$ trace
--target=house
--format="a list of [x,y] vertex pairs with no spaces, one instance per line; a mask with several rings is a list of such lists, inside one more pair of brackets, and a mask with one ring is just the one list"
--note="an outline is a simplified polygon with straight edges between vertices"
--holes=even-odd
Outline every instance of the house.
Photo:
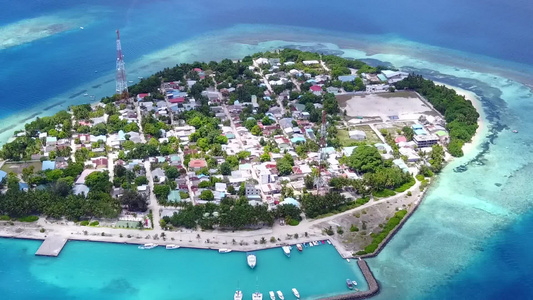
[[85,180],[88,175],[94,172],[98,171],[99,170],[91,169],[85,169],[78,178],[75,183],[76,185],[81,184],[85,184]]
[[183,97],[179,97],[170,99],[169,98],[169,102],[173,104],[181,104],[185,102],[185,98]]
[[207,163],[205,160],[201,159],[195,159],[190,161],[188,166],[190,170],[195,171],[197,171],[203,168],[207,167]]
[[395,143],[407,142],[407,138],[404,136],[397,136],[395,139]]
[[4,171],[0,170],[0,183],[7,175],[8,174]]
[[383,70],[382,73],[383,76],[387,79],[388,83],[392,83],[391,84],[402,80],[408,77],[409,74],[405,72],[394,71],[388,70]]
[[152,177],[154,181],[154,183],[161,183],[165,182],[166,178],[164,170],[160,169],[162,168],[157,168],[153,170],[152,171]]
[[108,166],[108,159],[105,157],[98,157],[100,158],[95,158],[91,159],[92,164],[94,164],[95,168],[98,169],[103,168],[107,168]]
[[409,168],[408,167],[402,159],[396,159],[392,162],[398,167],[405,173],[409,172]]
[[343,154],[348,157],[351,156],[351,155],[357,146],[354,146],[350,147],[344,147],[342,150]]
[[350,130],[349,132],[349,136],[351,139],[358,140],[362,140],[366,139],[366,133],[364,131],[358,130]]
[[217,182],[216,184],[215,182],[215,191],[222,192],[226,192],[227,190],[227,185],[224,183]]
[[150,93],[141,93],[139,94],[138,94],[136,98],[138,102],[139,101],[143,101],[145,97],[150,96]]
[[55,168],[55,162],[53,161],[47,160],[42,162],[42,171],[50,170],[54,170]]
[[314,65],[316,65],[320,63],[318,60],[306,60],[302,61],[303,64],[307,66]]
[[261,190],[253,185],[251,184],[246,184],[245,187],[245,194],[247,197],[250,196],[255,195],[259,195],[261,194]]
[[281,205],[293,205],[299,208],[300,207],[300,203],[295,199],[290,197],[288,197],[283,200],[283,201],[278,204]]
[[413,139],[413,140],[416,144],[418,148],[429,147],[430,147],[433,145],[437,144],[440,139],[435,135],[415,135]]
[[308,89],[315,94],[321,94],[322,90],[322,87],[317,85],[313,85]]
[[400,148],[399,150],[400,154],[407,157],[407,161],[410,162],[417,162],[420,158],[420,157],[416,152],[416,151],[410,148]]
[[55,137],[46,137],[46,146],[55,146],[57,143],[57,138]]

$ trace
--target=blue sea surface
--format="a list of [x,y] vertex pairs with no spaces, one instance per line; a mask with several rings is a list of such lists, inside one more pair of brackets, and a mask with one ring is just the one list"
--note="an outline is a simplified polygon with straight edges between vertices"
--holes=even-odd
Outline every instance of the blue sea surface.
[[[289,46],[391,64],[405,71],[415,71],[425,76],[475,93],[482,104],[483,125],[473,151],[449,164],[435,181],[419,209],[378,257],[368,261],[380,284],[381,291],[376,299],[528,299],[533,293],[530,269],[533,265],[528,251],[531,247],[533,176],[533,101],[533,57],[530,50],[533,46],[533,3],[528,0],[500,1],[421,0],[403,1],[382,0],[368,1],[279,1],[236,0],[223,2],[212,0],[181,1],[173,0],[141,1],[128,0],[28,1],[0,0],[0,108],[0,143],[4,142],[30,118],[49,115],[72,104],[89,102],[92,94],[95,99],[114,93],[115,30],[120,27],[128,80],[134,82],[162,68],[185,62],[239,58],[251,53]],[[176,299],[175,288],[193,299],[214,299],[202,296],[208,281],[227,296],[239,285],[248,294],[259,283],[262,292],[287,283],[303,283],[309,295],[343,291],[337,284],[350,272],[331,247],[316,250],[317,258],[310,254],[284,262],[278,250],[260,252],[257,273],[250,273],[239,254],[233,253],[219,261],[219,254],[183,249],[171,253],[160,250],[141,252],[130,246],[70,242],[58,259],[33,257],[39,243],[30,241],[0,240],[0,293],[4,299],[50,298],[145,299],[149,298]],[[185,294],[194,289],[196,294]],[[322,267],[322,261],[331,263]]]

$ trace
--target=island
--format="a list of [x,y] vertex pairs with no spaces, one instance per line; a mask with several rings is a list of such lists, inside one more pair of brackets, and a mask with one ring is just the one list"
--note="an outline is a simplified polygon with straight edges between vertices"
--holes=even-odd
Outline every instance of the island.
[[50,236],[62,237],[61,246],[68,239],[187,247],[246,251],[297,244],[307,246],[317,241],[329,241],[345,259],[357,258],[371,289],[358,295],[366,297],[378,291],[377,283],[362,258],[375,255],[420,203],[429,184],[451,158],[463,155],[463,145],[471,141],[477,130],[479,115],[471,101],[450,88],[435,83],[419,75],[405,73],[386,66],[372,66],[362,61],[292,49],[257,53],[238,60],[185,63],[161,71],[129,87],[128,91],[103,98],[100,102],[73,106],[52,116],[34,119],[1,148],[0,222],[13,225],[0,227],[0,236],[41,239]]

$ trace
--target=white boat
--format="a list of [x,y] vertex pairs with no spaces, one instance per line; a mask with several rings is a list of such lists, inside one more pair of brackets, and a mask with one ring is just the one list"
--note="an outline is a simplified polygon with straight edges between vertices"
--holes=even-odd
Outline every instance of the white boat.
[[300,297],[300,295],[297,289],[296,288],[292,288],[292,291],[295,297],[299,299]]
[[250,253],[247,256],[247,262],[250,268],[255,268],[257,261],[257,259],[255,255],[256,254]]
[[83,28],[85,27],[80,27],[81,30],[85,29]]
[[278,290],[277,293],[278,298],[282,300],[284,300],[284,297],[282,292]]
[[314,246],[313,242],[310,242],[308,243],[309,247],[313,247]]
[[296,246],[298,250],[298,251],[302,252],[303,250],[303,248],[301,244],[297,244]]
[[273,291],[269,291],[270,299],[272,300],[276,300],[276,297]]
[[256,292],[252,294],[252,300],[262,300],[263,298],[263,297],[262,293],[258,292]]
[[223,249],[219,249],[218,252],[221,253],[228,253],[232,251],[231,249],[221,248]]
[[286,256],[290,257],[291,250],[290,246],[282,246],[282,249]]
[[347,262],[350,262],[350,259],[346,259]]
[[330,240],[327,240],[327,242],[330,246],[332,244]]
[[317,246],[319,243],[317,241],[313,241],[313,245]]
[[157,244],[152,243],[148,243],[146,244],[145,244],[141,246],[137,247],[140,249],[152,249],[158,246]]
[[234,300],[242,300],[243,296],[242,291],[238,290],[237,290],[234,295]]
[[171,250],[180,248],[180,246],[175,245],[171,244],[170,245],[166,245],[166,249]]
[[357,286],[357,282],[354,280],[352,280],[352,284],[355,286]]

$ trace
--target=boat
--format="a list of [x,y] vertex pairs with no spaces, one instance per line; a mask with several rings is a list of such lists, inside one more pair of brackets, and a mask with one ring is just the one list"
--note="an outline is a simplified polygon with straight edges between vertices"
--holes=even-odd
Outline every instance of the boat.
[[321,241],[324,246],[325,242],[325,241],[323,240]]
[[256,293],[255,291],[252,295],[252,300],[262,300],[263,296],[262,293],[256,291]]
[[299,299],[300,297],[300,295],[297,289],[296,288],[292,288],[292,291],[295,297]]
[[272,300],[276,300],[276,297],[273,291],[269,291],[270,299]]
[[352,280],[352,284],[355,286],[357,286],[357,282],[354,280]]
[[277,293],[278,298],[282,300],[284,300],[284,297],[282,292],[278,290]]
[[243,296],[242,291],[238,290],[237,290],[234,295],[234,300],[242,300],[243,298]]
[[514,130],[511,132],[515,133],[518,133],[518,130]]
[[158,246],[157,244],[152,243],[148,243],[141,246],[138,246],[138,249],[152,249]]
[[347,258],[346,261],[349,262],[350,262],[350,259]]
[[313,245],[314,247],[313,242],[310,242],[308,243],[309,247],[313,247]]
[[166,249],[169,250],[177,249],[181,247],[173,244],[169,244],[171,245],[166,245]]
[[291,250],[290,246],[282,246],[282,249],[286,256],[289,257],[290,257]]
[[83,28],[85,27],[80,27],[81,30],[85,29]]
[[313,245],[317,246],[318,244],[318,242],[317,241],[313,241]]
[[354,288],[353,283],[350,279],[346,279],[346,283],[348,288],[351,289],[353,289]]
[[228,253],[232,251],[231,249],[223,248],[221,249],[219,249],[218,252],[221,253]]
[[326,240],[329,245],[331,245],[332,244],[330,240]]
[[257,258],[256,258],[255,254],[251,253],[248,253],[247,256],[247,262],[250,268],[255,268],[257,262]]
[[300,250],[300,253],[303,249],[302,245],[301,244],[297,244],[296,246],[299,252]]

